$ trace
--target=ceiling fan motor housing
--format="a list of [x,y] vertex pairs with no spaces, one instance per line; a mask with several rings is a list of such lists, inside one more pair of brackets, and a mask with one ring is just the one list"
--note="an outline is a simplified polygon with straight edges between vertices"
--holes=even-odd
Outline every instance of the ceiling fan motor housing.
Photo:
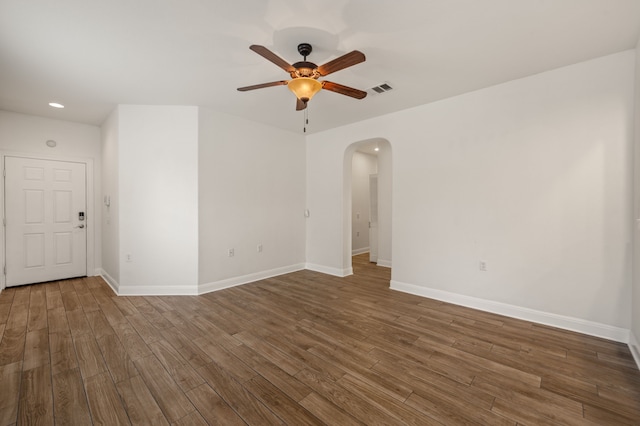
[[305,61],[300,61],[292,65],[296,69],[290,73],[292,78],[302,77],[313,78],[317,79],[320,75],[317,70],[317,64]]
[[306,59],[307,55],[308,57],[312,51],[312,46],[308,43],[302,43],[298,45],[297,49],[300,54]]

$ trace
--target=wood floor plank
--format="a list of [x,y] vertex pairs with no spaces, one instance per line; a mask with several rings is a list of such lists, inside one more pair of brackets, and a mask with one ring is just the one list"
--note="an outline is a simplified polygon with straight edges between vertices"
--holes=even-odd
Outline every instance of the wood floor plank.
[[221,396],[228,405],[248,424],[281,425],[286,424],[280,419],[260,401],[253,396],[249,391],[240,384],[229,374],[219,367],[214,362],[199,369],[198,372],[207,382],[216,393]]
[[129,419],[120,397],[108,373],[104,372],[90,377],[84,380],[86,394],[90,409],[93,422],[96,424],[109,425],[131,425]]
[[230,351],[253,370],[259,374],[285,393],[289,397],[296,401],[300,401],[313,391],[310,388],[302,383],[256,352],[241,344]]
[[294,375],[298,372],[306,367],[303,363],[281,351],[275,347],[265,342],[250,332],[245,331],[234,335],[234,337],[249,347],[261,353],[266,358],[278,366],[289,374]]
[[64,371],[58,374],[52,375],[53,394],[55,419],[58,424],[77,425],[91,424],[91,417],[82,379],[79,368]]
[[91,334],[92,330],[88,322],[83,309],[78,309],[66,312],[68,324],[72,335],[74,338],[83,334]]
[[29,303],[24,303],[18,304],[14,303],[11,307],[6,323],[6,328],[14,328],[14,329],[27,327],[28,318],[29,310],[28,312]]
[[136,367],[144,379],[144,381],[154,397],[167,419],[171,422],[177,421],[191,412],[196,410],[188,399],[155,356],[151,355],[145,358],[140,358],[134,361]]
[[195,411],[175,422],[171,423],[171,426],[209,426],[210,424],[214,425],[217,423],[208,423],[202,416],[199,412]]
[[116,333],[108,322],[104,314],[101,310],[96,311],[90,311],[86,313],[87,320],[91,328],[94,335],[97,339],[109,334],[113,335]]
[[0,366],[0,424],[5,425],[14,424],[17,420],[18,406],[20,386],[20,382],[22,373],[22,360],[17,362]]
[[116,386],[121,397],[132,425],[169,425],[168,421],[157,404],[151,393],[140,376],[138,376],[119,382]]
[[85,313],[89,312],[98,311],[100,308],[97,302],[94,297],[89,291],[85,293],[79,293],[78,296],[79,301],[82,308]]
[[52,374],[56,375],[62,372],[73,369],[78,368],[77,357],[73,340],[69,331],[65,333],[60,332],[56,333],[49,333],[49,339],[50,351]]
[[61,292],[63,304],[66,311],[73,311],[77,309],[81,309],[81,305],[74,287],[72,285],[70,291],[65,291]]
[[128,324],[126,318],[113,302],[111,298],[107,298],[98,303],[102,312],[111,326],[114,327],[119,324]]
[[[7,320],[11,309],[11,303],[0,303],[0,324],[6,325]],[[6,290],[4,290],[3,293],[6,293]]]
[[176,349],[163,339],[150,344],[151,349],[157,358],[181,389],[186,392],[204,383],[204,379],[200,376],[195,371]]
[[53,424],[54,422],[52,386],[51,381],[51,372],[49,364],[45,364],[22,372],[18,413],[18,424]]
[[53,284],[47,284],[46,295],[46,303],[47,309],[51,309],[64,308],[64,303],[63,305],[62,296],[59,287],[56,282],[55,288]]
[[231,426],[244,426],[245,423],[231,408],[209,385],[205,383],[187,392],[187,396],[206,422],[206,424],[212,425]]
[[160,332],[148,321],[144,315],[139,313],[127,316],[127,319],[144,341],[145,343],[149,344],[157,341],[162,340],[162,336]]
[[350,425],[364,425],[364,423],[358,420],[324,398],[315,392],[312,392],[299,402],[304,407],[311,413],[326,424],[334,424],[347,426]]
[[49,338],[48,329],[44,328],[45,329],[38,329],[27,332],[26,336],[24,358],[23,370],[27,370],[50,363]]
[[48,327],[50,333],[61,332],[69,332],[69,328],[66,315],[65,309],[62,307],[58,308],[54,308],[47,311],[48,319]]
[[107,367],[113,379],[114,383],[118,384],[120,382],[134,377],[139,374],[132,360],[122,344],[114,334],[108,334],[96,339],[97,343]]
[[74,339],[73,339],[79,366],[83,379],[89,378],[107,371],[106,365],[103,358],[100,350],[95,339],[92,335],[81,335]]
[[42,329],[47,327],[46,292],[44,286],[40,285],[37,289],[33,289],[30,294],[30,300],[28,312],[29,311],[27,329],[30,331]]
[[4,331],[2,341],[0,341],[0,366],[16,363],[23,360],[26,335],[26,328],[10,328],[6,327]]
[[366,403],[365,400],[341,387],[327,376],[310,370],[302,370],[295,376],[301,381],[329,400],[329,401],[343,410],[349,413],[365,424],[398,424],[399,420],[395,417],[391,416],[376,406]]
[[20,286],[15,288],[15,292],[12,303],[14,305],[28,305],[30,298],[30,293],[33,286]]
[[439,422],[434,421],[429,418],[425,419],[421,413],[409,405],[404,404],[382,392],[378,388],[367,383],[349,374],[347,374],[337,382],[341,387],[355,395],[359,396],[392,417],[394,417],[403,424],[420,425],[430,424],[435,425]]
[[258,375],[244,383],[243,386],[276,414],[281,419],[287,424],[306,425],[322,425],[321,420],[316,417],[302,406],[292,399],[262,376]]
[[243,382],[256,376],[257,372],[250,367],[224,347],[216,344],[205,338],[199,338],[194,341],[213,361],[239,381]]
[[145,357],[147,357],[153,353],[140,336],[135,330],[132,325],[127,322],[125,323],[120,323],[112,324],[114,330],[130,357],[134,360]]

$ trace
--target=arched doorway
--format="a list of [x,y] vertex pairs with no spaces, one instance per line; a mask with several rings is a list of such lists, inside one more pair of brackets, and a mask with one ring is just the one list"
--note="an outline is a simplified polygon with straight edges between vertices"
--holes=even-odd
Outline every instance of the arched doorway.
[[[353,161],[355,152],[375,152],[377,157],[377,184],[378,188],[377,195],[377,262],[378,266],[392,267],[392,222],[391,218],[392,210],[392,154],[391,145],[388,140],[381,138],[374,138],[353,143],[346,148],[344,157],[343,218],[343,263],[348,271],[353,272],[352,264],[353,244],[353,219],[354,215],[352,203],[353,191]],[[376,147],[378,151],[373,151]]]

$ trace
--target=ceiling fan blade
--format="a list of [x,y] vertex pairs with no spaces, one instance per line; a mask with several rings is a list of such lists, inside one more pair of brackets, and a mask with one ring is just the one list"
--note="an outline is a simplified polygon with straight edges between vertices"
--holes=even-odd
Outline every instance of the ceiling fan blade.
[[303,110],[307,108],[307,103],[304,102],[299,99],[297,99],[296,106],[296,111],[298,111]]
[[328,81],[323,81],[323,89],[327,90],[358,99],[362,99],[366,97],[367,93],[363,91],[353,88],[335,83]]
[[249,86],[241,87],[236,90],[240,91],[247,91],[264,88],[269,87],[285,85],[289,82],[285,80],[286,81],[279,81],[260,84]]
[[290,64],[265,47],[260,45],[251,45],[250,49],[281,68],[289,73],[295,71],[295,68]]
[[318,67],[317,70],[321,76],[325,76],[329,74],[343,69],[357,64],[365,61],[366,59],[365,55],[362,52],[355,50]]

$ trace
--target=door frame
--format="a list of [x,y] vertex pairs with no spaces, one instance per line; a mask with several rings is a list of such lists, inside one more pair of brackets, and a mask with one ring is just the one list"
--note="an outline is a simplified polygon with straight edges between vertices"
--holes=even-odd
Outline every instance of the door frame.
[[[40,153],[36,153],[9,151],[0,151],[0,167],[2,171],[2,183],[0,186],[0,211],[4,220],[5,214],[5,196],[4,187],[5,157],[18,157],[42,160],[60,161],[81,163],[85,164],[86,176],[86,236],[87,240],[86,251],[86,266],[87,276],[91,276],[96,275],[96,261],[95,257],[96,253],[95,246],[97,226],[100,222],[99,212],[95,207],[94,174],[94,162],[93,158],[46,155]],[[0,258],[2,261],[2,267],[6,266],[6,235],[5,228],[3,225],[0,229],[1,238],[0,253]],[[0,290],[6,288],[6,278],[3,269],[0,272]]]

